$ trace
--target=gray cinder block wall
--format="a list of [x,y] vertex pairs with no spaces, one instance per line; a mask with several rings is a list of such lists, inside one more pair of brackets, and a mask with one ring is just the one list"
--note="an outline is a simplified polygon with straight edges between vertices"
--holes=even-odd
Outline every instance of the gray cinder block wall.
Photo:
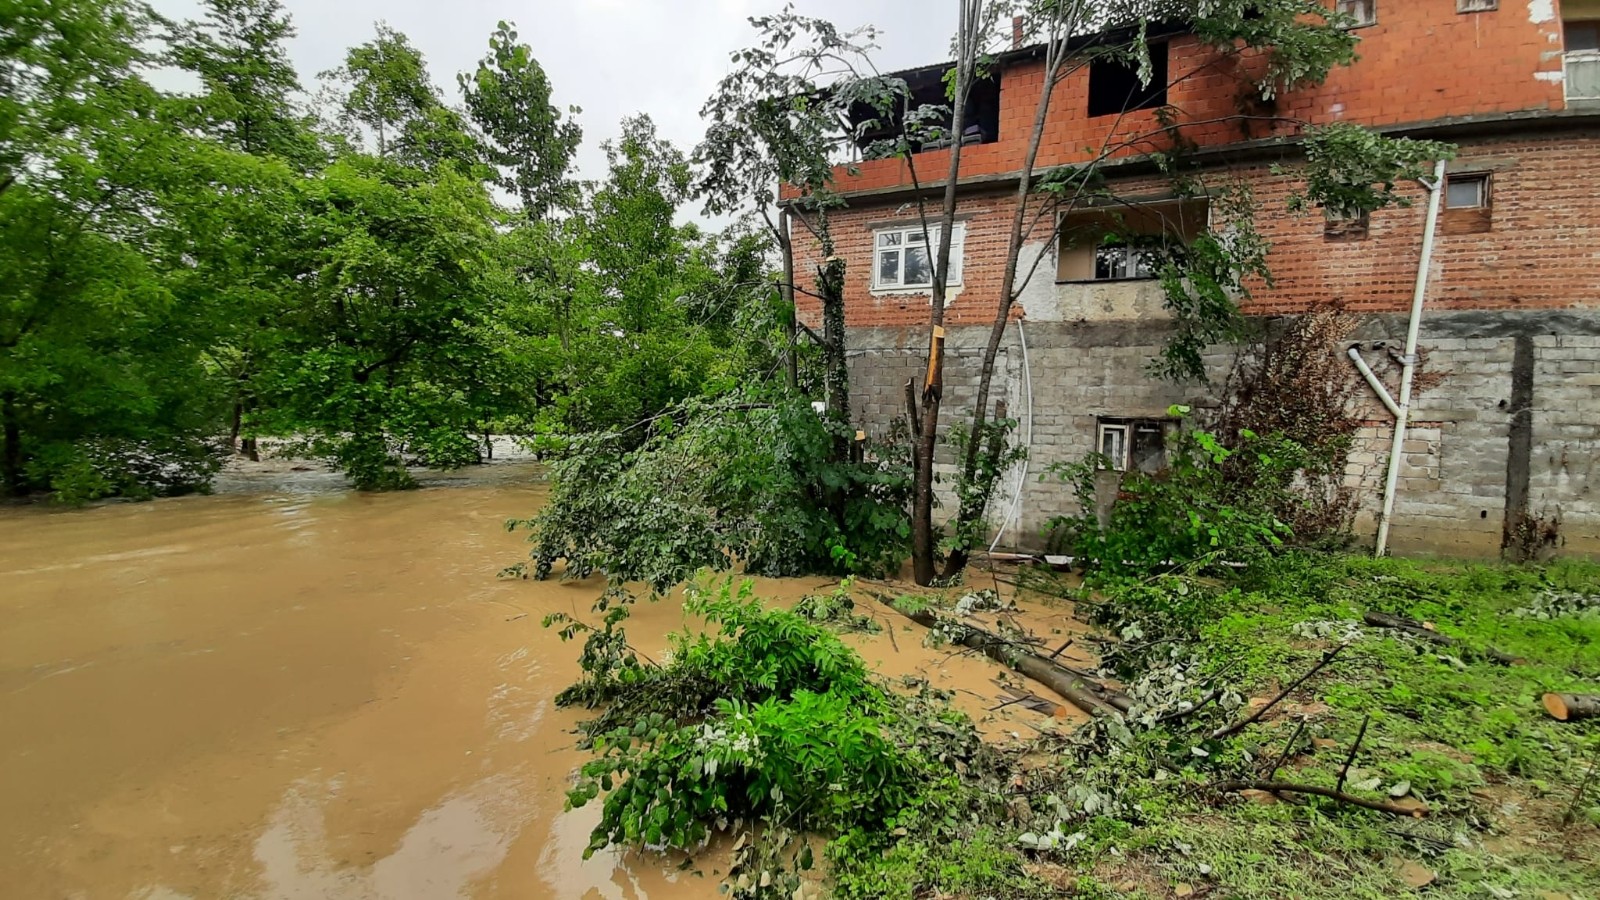
[[[1395,552],[1490,556],[1499,554],[1509,505],[1559,524],[1560,552],[1600,556],[1600,505],[1590,479],[1600,459],[1600,312],[1429,312],[1424,316],[1421,343],[1429,369],[1443,380],[1415,397],[1391,538]],[[1032,435],[1018,518],[1008,522],[1002,545],[1038,549],[1051,517],[1076,511],[1075,497],[1057,479],[1041,477],[1053,463],[1079,460],[1093,451],[1098,417],[1162,417],[1172,404],[1211,407],[1233,357],[1221,348],[1207,359],[1213,376],[1209,385],[1174,385],[1151,376],[1146,369],[1165,339],[1166,326],[1157,319],[1116,322],[1026,322],[1027,368],[1017,327],[1008,328],[995,375],[994,397],[1007,399],[1010,415],[1021,420],[1019,439]],[[864,429],[881,433],[904,414],[904,384],[925,372],[925,328],[852,328],[848,334],[854,413]],[[1371,397],[1347,475],[1364,503],[1357,536],[1373,539],[1394,423]],[[988,327],[962,327],[948,330],[944,427],[969,413]],[[1405,337],[1405,316],[1371,316],[1355,336],[1381,375],[1382,344],[1399,349]],[[1009,509],[1021,472],[1009,473],[990,513],[996,526]],[[953,450],[941,449],[943,516],[954,515],[949,488]]]

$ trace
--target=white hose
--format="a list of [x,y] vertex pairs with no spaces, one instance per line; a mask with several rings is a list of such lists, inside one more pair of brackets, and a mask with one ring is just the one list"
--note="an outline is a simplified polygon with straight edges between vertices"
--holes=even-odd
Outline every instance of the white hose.
[[1018,513],[1029,470],[1029,464],[1033,439],[1033,427],[1034,421],[1032,380],[1026,339],[1022,319],[1019,318],[1016,323],[1022,352],[1023,374],[1027,414],[1025,429],[1024,450],[1027,451],[1022,460],[1022,466],[1012,501],[992,544],[988,552],[993,553],[1003,537],[1008,525]]

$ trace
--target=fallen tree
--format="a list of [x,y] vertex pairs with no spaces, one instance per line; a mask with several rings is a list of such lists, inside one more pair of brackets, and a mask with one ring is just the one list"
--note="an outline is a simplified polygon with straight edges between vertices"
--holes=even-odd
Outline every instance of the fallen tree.
[[1463,647],[1502,665],[1520,665],[1525,661],[1520,658],[1488,646],[1479,649],[1463,644],[1455,638],[1441,634],[1419,621],[1400,616],[1372,611],[1367,611],[1363,618],[1367,625],[1401,631],[1437,645],[1447,647]]
[[1552,693],[1544,694],[1542,700],[1544,708],[1554,718],[1560,721],[1569,721],[1600,717],[1600,694]]
[[[1112,715],[1127,711],[1132,705],[1131,699],[1105,686],[1085,678],[1052,661],[1020,647],[1016,642],[965,623],[956,623],[960,630],[950,636],[955,642],[983,653],[992,659],[1008,666],[1050,689],[1086,713]],[[931,630],[946,626],[930,608],[909,609],[891,597],[873,591],[875,599],[916,623]]]

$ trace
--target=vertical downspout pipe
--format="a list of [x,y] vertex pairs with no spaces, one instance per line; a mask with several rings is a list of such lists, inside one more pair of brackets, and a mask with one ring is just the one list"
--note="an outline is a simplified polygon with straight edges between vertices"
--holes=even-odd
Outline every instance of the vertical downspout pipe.
[[1026,425],[1021,468],[1012,501],[989,548],[991,554],[995,551],[1004,535],[1009,524],[1019,518],[1019,510],[1029,471],[1029,465],[1033,443],[1033,389],[1026,337],[1023,327],[1023,320],[1019,317],[1016,321],[1018,336],[1022,351],[1023,381],[1026,398]]
[[1393,439],[1388,465],[1375,555],[1381,557],[1387,553],[1401,461],[1408,425],[1418,347],[1420,326],[1437,232],[1437,224],[1445,187],[1446,161],[1438,160],[1435,165],[1430,191],[1421,253],[1409,322]]

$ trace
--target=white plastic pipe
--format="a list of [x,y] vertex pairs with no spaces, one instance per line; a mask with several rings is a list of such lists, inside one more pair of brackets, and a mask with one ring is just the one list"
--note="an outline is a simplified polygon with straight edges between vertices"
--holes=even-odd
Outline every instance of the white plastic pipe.
[[1380,557],[1386,554],[1391,527],[1401,459],[1409,419],[1412,388],[1417,359],[1420,326],[1435,243],[1437,225],[1445,183],[1446,162],[1440,159],[1435,165],[1432,183],[1428,187],[1430,192],[1421,253],[1410,316],[1393,440],[1389,458],[1375,555]]
[[1382,402],[1389,412],[1398,419],[1401,411],[1386,387],[1376,375],[1364,358],[1358,346],[1353,346],[1348,349],[1348,355],[1367,382],[1369,386]]
[[1033,439],[1033,390],[1026,338],[1022,320],[1020,317],[1016,322],[1022,354],[1024,385],[1027,415],[1025,428],[1024,449],[1029,452],[1023,457],[1022,466],[1012,501],[988,552],[993,553],[1003,537],[1007,527],[1018,513],[1029,470],[1029,462]]

